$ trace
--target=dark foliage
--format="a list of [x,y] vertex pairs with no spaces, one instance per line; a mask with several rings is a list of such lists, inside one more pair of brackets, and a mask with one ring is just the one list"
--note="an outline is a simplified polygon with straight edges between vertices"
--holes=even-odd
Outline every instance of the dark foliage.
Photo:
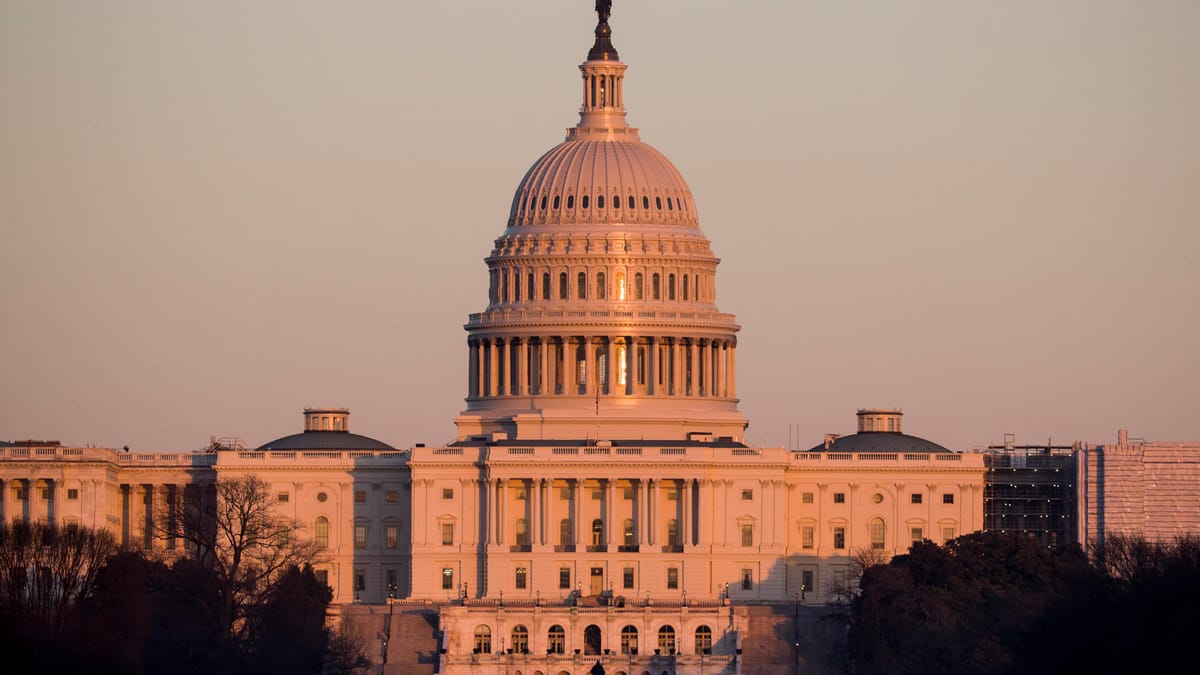
[[854,670],[859,673],[978,673],[999,675],[1094,670],[1107,672],[1154,663],[1172,663],[1171,649],[1182,651],[1184,632],[1200,623],[1200,540],[1186,539],[1167,546],[1111,538],[1105,557],[1089,562],[1078,548],[1049,550],[1028,537],[990,532],[967,535],[940,547],[929,542],[914,545],[909,554],[864,571],[850,615],[849,649]]

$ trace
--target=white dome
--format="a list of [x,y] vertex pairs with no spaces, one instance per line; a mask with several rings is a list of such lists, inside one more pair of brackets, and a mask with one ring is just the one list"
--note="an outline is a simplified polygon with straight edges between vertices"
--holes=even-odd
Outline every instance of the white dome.
[[588,136],[572,138],[551,149],[532,165],[516,191],[510,212],[509,227],[583,223],[653,224],[697,228],[698,218],[690,191],[682,176],[666,157],[652,147],[637,140],[635,132],[632,139]]

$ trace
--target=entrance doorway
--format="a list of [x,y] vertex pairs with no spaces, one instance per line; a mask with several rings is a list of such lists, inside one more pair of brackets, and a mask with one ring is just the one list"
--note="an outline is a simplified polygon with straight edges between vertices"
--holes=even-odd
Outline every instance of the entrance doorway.
[[593,624],[586,627],[584,633],[585,648],[584,655],[596,655],[601,654],[602,646],[601,631],[599,627]]
[[596,596],[601,595],[604,590],[604,567],[592,567],[590,570],[590,576],[589,595]]

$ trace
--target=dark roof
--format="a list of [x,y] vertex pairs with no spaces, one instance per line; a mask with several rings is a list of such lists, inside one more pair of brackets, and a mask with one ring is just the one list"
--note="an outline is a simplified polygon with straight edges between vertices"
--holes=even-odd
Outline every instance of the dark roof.
[[[952,451],[931,441],[902,433],[888,432],[861,432],[851,435],[840,437],[830,444],[828,451],[833,452],[875,452],[898,453],[951,453]],[[827,450],[822,444],[812,447],[810,451],[816,452]]]
[[[452,442],[451,447],[596,447],[598,442],[588,439],[563,439],[559,440],[531,439],[511,439],[494,441],[488,440],[474,440],[469,439]],[[726,437],[715,437],[712,441],[671,439],[667,440],[617,439],[602,441],[611,447],[721,447],[744,448],[749,446]]]
[[344,431],[307,431],[280,438],[260,446],[258,450],[394,450],[395,448],[375,439]]

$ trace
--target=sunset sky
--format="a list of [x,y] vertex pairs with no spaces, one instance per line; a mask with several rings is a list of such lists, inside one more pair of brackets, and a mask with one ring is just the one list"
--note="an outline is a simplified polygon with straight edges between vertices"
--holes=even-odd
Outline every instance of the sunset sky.
[[[505,226],[512,193],[527,167],[578,121],[578,77],[596,19],[589,0],[305,2],[297,0],[209,2],[6,0],[0,14],[0,440],[35,438],[160,452],[199,449],[212,436],[237,436],[254,446],[300,430],[305,405],[349,406],[352,430],[401,447],[450,441],[467,387],[466,317],[487,305],[485,256]],[[823,1],[615,0],[611,24],[624,63],[629,122],[680,169],[695,196],[703,228],[719,257],[718,306],[739,319],[738,390],[753,444],[814,446],[825,432],[850,433],[857,407],[903,407],[906,431],[960,450],[1000,442],[1009,431],[1021,442],[1113,442],[1119,427],[1153,440],[1200,440],[1200,3],[1193,0]]]

